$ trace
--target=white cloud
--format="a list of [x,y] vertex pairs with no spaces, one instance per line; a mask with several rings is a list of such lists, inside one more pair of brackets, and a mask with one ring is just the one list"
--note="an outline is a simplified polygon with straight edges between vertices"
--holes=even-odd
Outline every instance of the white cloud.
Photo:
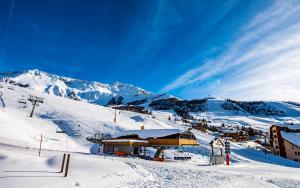
[[[199,91],[206,92],[213,95],[249,99],[300,100],[300,85],[296,85],[300,82],[300,18],[297,17],[300,13],[300,4],[295,1],[286,0],[284,1],[277,1],[271,6],[264,11],[258,14],[248,23],[241,29],[242,35],[235,41],[229,47],[222,56],[212,60],[194,69],[188,71],[161,89],[164,92],[183,87],[183,92],[189,97],[192,92],[195,96],[199,95]],[[221,81],[214,83],[209,87],[203,89],[203,84],[207,79],[216,77],[221,75]]]

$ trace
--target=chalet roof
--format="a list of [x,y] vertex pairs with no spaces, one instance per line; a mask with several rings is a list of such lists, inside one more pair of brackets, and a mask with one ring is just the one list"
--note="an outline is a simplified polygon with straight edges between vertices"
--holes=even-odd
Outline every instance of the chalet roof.
[[282,131],[281,134],[281,135],[283,138],[284,139],[289,142],[297,146],[298,147],[300,147],[300,133],[295,133]]
[[146,129],[142,130],[133,130],[125,131],[118,133],[115,136],[114,134],[114,138],[116,138],[124,136],[137,135],[139,138],[144,139],[155,137],[163,137],[180,133],[186,132],[186,130],[174,129]]

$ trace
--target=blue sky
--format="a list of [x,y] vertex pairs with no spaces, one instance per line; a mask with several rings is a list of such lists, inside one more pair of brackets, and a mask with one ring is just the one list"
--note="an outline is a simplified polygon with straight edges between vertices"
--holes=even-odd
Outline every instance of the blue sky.
[[34,0],[0,0],[0,71],[26,70],[35,68],[51,73],[83,79],[111,83],[117,81],[133,84],[158,93],[170,93],[179,97],[188,99],[208,96],[227,97],[243,99],[300,100],[300,0],[263,0],[238,1],[232,0],[131,0]]

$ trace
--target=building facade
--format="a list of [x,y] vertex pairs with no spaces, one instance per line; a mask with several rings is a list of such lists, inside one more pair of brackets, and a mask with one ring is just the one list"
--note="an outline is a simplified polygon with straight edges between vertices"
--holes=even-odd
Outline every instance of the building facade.
[[272,153],[288,159],[300,162],[300,125],[272,125],[270,128],[270,144],[272,149]]

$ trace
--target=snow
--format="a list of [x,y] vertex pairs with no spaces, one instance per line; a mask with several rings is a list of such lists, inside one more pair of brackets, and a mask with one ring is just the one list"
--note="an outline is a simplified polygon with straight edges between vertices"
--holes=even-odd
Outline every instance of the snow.
[[[118,98],[120,95],[124,98],[122,102],[125,103],[133,101],[146,99],[146,103],[140,105],[153,112],[153,116],[158,120],[170,125],[176,123],[172,121],[167,122],[169,115],[173,121],[177,115],[174,111],[165,112],[159,112],[156,118],[156,111],[149,107],[151,101],[159,99],[165,99],[173,97],[173,96],[166,94],[159,95],[135,86],[134,85],[117,82],[113,84],[105,84],[93,81],[87,81],[55,75],[34,69],[28,71],[0,74],[0,76],[10,81],[23,84],[29,84],[30,88],[33,92],[46,93],[57,96],[61,96],[67,98],[77,98],[90,103],[95,104],[106,105],[112,97]],[[277,101],[264,101],[265,105],[278,110],[284,112],[285,116],[272,116],[256,115],[250,114],[233,103],[231,103],[241,110],[237,111],[224,110],[221,105],[226,101],[220,98],[208,97],[205,112],[191,112],[190,114],[199,119],[211,120],[211,125],[219,126],[223,123],[238,126],[250,126],[267,131],[270,125],[275,125],[286,124],[286,122],[300,123],[300,107],[297,103]],[[142,119],[136,118],[133,120],[142,121]]]
[[85,81],[51,74],[36,69],[32,70],[14,73],[7,73],[0,76],[16,84],[29,85],[29,88],[35,91],[47,93],[52,95],[65,97],[70,99],[72,94],[74,98],[76,97],[84,101],[97,104],[106,105],[112,97],[117,97],[122,96],[123,100],[122,102],[126,103],[131,101],[140,100],[144,99],[148,97],[157,97],[158,95],[135,86],[130,84],[125,84],[118,82],[111,84],[105,84],[93,81]]
[[144,143],[148,143],[148,141],[142,140],[128,139],[119,139],[117,140],[101,140],[104,142],[135,142]]
[[138,137],[142,139],[153,138],[157,138],[175,134],[184,132],[184,130],[174,129],[149,129],[147,130],[132,130],[128,131],[120,132],[113,136],[115,137],[115,138],[123,136],[137,135]]
[[250,126],[254,128],[260,129],[264,131],[268,131],[268,130],[271,125],[282,125],[292,122],[295,124],[300,124],[300,107],[294,106],[288,103],[279,101],[270,101],[272,102],[264,101],[267,105],[278,109],[285,112],[285,116],[275,116],[255,115],[247,113],[242,110],[240,111],[236,111],[224,110],[221,105],[224,103],[224,99],[208,99],[207,104],[207,110],[204,112],[193,112],[189,114],[193,115],[197,119],[205,119],[211,122],[209,125],[220,126],[223,124],[227,125],[242,126]]
[[63,153],[49,151],[43,153],[41,157],[37,157],[37,153],[33,150],[14,150],[5,148],[7,149],[0,149],[0,164],[1,168],[0,173],[0,187],[7,188],[24,187],[22,188],[39,187],[53,188],[76,187],[83,187],[87,188],[96,187],[119,187],[136,180],[143,181],[145,178],[124,162],[111,158],[106,157],[105,159],[102,157],[76,153],[71,153],[68,177],[64,178],[62,173],[59,173],[62,161]]
[[299,147],[300,147],[300,133],[296,133],[281,131],[281,135],[284,139],[293,144]]
[[142,183],[138,180],[131,183],[133,187],[204,187],[208,188],[223,187],[242,187],[249,188],[254,187],[261,188],[281,186],[279,187],[292,187],[294,188],[299,187],[300,183],[299,173],[299,169],[283,167],[279,167],[275,165],[266,164],[251,162],[243,162],[239,165],[233,164],[235,165],[229,167],[220,165],[221,166],[209,166],[204,159],[200,159],[196,162],[162,163],[132,159],[125,159],[130,163],[141,166],[150,173],[152,177]]
[[[237,143],[231,142],[231,165],[209,166],[210,147],[209,143],[214,137],[211,132],[203,133],[194,129],[192,132],[198,140],[199,146],[167,149],[165,153],[167,158],[166,162],[149,161],[132,157],[116,157],[90,154],[91,150],[99,150],[87,142],[85,138],[99,132],[114,135],[131,130],[142,132],[141,137],[152,135],[161,136],[185,131],[188,127],[180,121],[174,121],[176,116],[173,111],[153,111],[153,115],[149,115],[117,110],[117,123],[113,122],[115,110],[111,108],[87,103],[82,101],[77,101],[38,91],[19,87],[3,83],[3,88],[0,89],[3,93],[3,99],[6,104],[6,108],[0,108],[0,187],[21,187],[25,188],[36,187],[132,187],[259,187],[276,187],[293,188],[300,187],[300,163],[275,156],[269,153],[265,154],[260,146],[251,142],[243,143]],[[256,116],[240,113],[234,113],[226,111],[219,106],[223,102],[219,99],[208,99],[208,112],[195,112],[196,117],[209,119],[213,125],[219,125],[223,122],[234,123],[238,125],[251,125],[266,130],[273,124],[282,124],[291,120],[299,121],[299,116],[274,117],[270,116]],[[17,102],[23,98],[27,99],[29,95],[43,97],[46,101],[36,108],[33,118],[28,117],[32,107],[28,100],[26,104]],[[71,153],[71,158],[68,178],[63,178],[59,172],[63,153]],[[187,151],[192,158],[188,161],[176,161],[172,159],[176,155],[185,155]],[[41,156],[37,156],[41,133],[43,137]],[[296,113],[298,109],[294,106],[291,111]],[[148,148],[151,153],[155,152],[155,148]],[[144,125],[145,130],[138,130]],[[287,109],[289,105],[282,103]],[[66,133],[59,133],[62,129]],[[14,90],[7,89],[12,86]],[[171,120],[167,120],[170,115]]]

